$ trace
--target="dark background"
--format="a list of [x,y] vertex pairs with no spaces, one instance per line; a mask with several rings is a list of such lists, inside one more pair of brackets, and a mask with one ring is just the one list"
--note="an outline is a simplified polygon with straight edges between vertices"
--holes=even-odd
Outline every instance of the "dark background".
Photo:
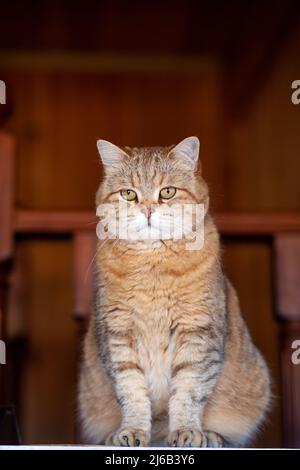
[[[123,145],[168,145],[190,135],[197,135],[201,141],[201,158],[205,176],[211,188],[211,205],[214,210],[300,210],[300,107],[291,103],[291,82],[300,78],[300,1],[177,1],[27,1],[23,2],[2,0],[0,4],[0,78],[8,84],[5,126],[17,139],[16,201],[20,207],[51,209],[92,209],[96,189],[102,173],[96,149],[96,140],[101,137]],[[76,330],[72,316],[73,299],[72,284],[72,249],[68,240],[23,240],[17,245],[15,277],[22,276],[22,287],[12,279],[9,308],[9,332],[12,337],[21,329],[27,330],[28,346],[21,378],[21,404],[19,412],[24,443],[72,443],[74,438],[74,411],[76,407]],[[272,262],[270,248],[259,240],[250,242],[237,240],[224,245],[224,262],[229,275],[238,289],[242,306],[254,339],[265,355],[272,372],[274,384],[274,404],[269,420],[256,443],[260,446],[282,446],[281,406],[279,380],[278,335],[272,296]]]

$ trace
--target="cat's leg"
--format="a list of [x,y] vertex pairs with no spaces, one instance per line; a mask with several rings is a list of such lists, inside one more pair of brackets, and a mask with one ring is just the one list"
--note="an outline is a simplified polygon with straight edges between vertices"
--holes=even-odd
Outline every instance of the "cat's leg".
[[102,344],[106,348],[100,360],[100,353],[94,332],[93,326],[91,326],[86,336],[84,348],[84,358],[81,369],[79,388],[79,416],[84,437],[87,442],[94,444],[127,445],[147,445],[150,439],[151,413],[149,400],[144,380],[144,374],[137,364],[135,353],[131,346],[128,336],[124,334],[112,335],[107,334]]
[[79,412],[84,434],[89,443],[124,446],[144,446],[149,444],[151,424],[151,409],[142,371],[131,361],[127,360],[129,355],[129,350],[127,355],[123,351],[122,359],[112,355],[115,360],[110,375],[113,375],[113,382],[108,376],[104,368],[98,364],[93,363],[94,367],[82,367],[79,390]]
[[202,426],[202,416],[205,404],[219,376],[222,364],[222,355],[217,347],[218,341],[214,342],[212,336],[214,333],[208,326],[189,331],[183,330],[178,333],[177,342],[177,347],[172,369],[171,389],[169,405],[169,430],[168,443],[170,446],[203,447],[207,447],[207,437]]
[[106,367],[109,371],[114,387],[115,392],[122,416],[120,426],[111,439],[113,445],[122,446],[145,446],[149,444],[151,435],[151,406],[145,381],[144,373],[138,363],[136,355],[129,337],[124,334],[111,334],[108,343],[108,349],[106,353],[109,357]]

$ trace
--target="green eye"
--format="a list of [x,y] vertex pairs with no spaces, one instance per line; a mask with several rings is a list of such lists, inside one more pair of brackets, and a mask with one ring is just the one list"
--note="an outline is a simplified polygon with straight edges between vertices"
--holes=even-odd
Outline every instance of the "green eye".
[[171,199],[176,193],[176,188],[172,187],[167,187],[162,189],[161,188],[160,194],[160,198],[165,199]]
[[135,191],[130,189],[124,189],[120,191],[121,196],[126,200],[129,201],[133,201],[137,199],[137,195]]

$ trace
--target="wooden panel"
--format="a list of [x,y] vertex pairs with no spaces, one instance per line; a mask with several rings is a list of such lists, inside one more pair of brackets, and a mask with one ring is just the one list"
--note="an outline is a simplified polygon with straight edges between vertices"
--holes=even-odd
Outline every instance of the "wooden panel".
[[0,228],[1,226],[0,235],[0,262],[12,256],[13,230],[14,179],[14,156],[15,150],[14,139],[8,134],[4,132],[0,132]]
[[20,143],[17,156],[17,202],[25,208],[50,209],[90,209],[93,205],[95,191],[102,175],[101,167],[95,141],[101,137],[120,144],[137,145],[151,145],[176,143],[186,136],[196,134],[201,140],[201,155],[205,176],[211,184],[216,197],[212,197],[214,208],[222,208],[223,201],[218,194],[224,194],[223,165],[221,141],[222,137],[222,116],[218,107],[220,88],[217,69],[208,69],[191,74],[187,71],[175,72],[171,75],[162,72],[132,73],[95,73],[31,71],[6,72],[4,77],[13,93],[14,100],[18,105],[8,125]]
[[300,163],[299,155],[300,141],[300,106],[295,106],[291,101],[291,83],[300,76],[300,20],[298,25],[289,42],[282,47],[273,69],[273,73],[242,120],[229,121],[228,132],[229,136],[228,143],[229,147],[227,163],[227,177],[230,182],[226,189],[226,198],[227,208],[234,210],[277,210],[300,211],[299,179]]
[[293,348],[294,341],[299,341],[300,337],[300,297],[299,293],[300,281],[300,234],[296,235],[280,234],[275,238],[275,277],[277,297],[277,313],[281,321],[281,359],[282,377],[283,413],[284,433],[284,440],[286,446],[300,448],[300,365],[292,360]]
[[77,331],[73,316],[72,253],[72,245],[67,241],[52,241],[40,240],[33,243],[29,240],[24,240],[19,243],[19,248],[22,252],[22,261],[25,266],[23,305],[23,309],[29,334],[27,358],[22,376],[22,386],[21,431],[24,444],[59,443],[72,443],[74,436],[76,409],[76,370],[77,348]]
[[[149,52],[166,51],[173,53],[185,53],[189,50],[207,55],[212,52],[221,54],[224,50],[224,44],[231,35],[231,26],[234,32],[241,19],[249,13],[249,4],[234,0],[227,4],[205,0],[184,2],[180,0],[160,2],[126,2],[122,0],[106,1],[89,0],[88,5],[82,1],[73,2],[72,7],[66,1],[41,0],[25,5],[21,2],[12,2],[8,0],[1,0],[1,14],[4,19],[0,33],[0,44],[8,49],[15,49],[20,47],[33,49],[38,51],[42,49],[56,51],[60,50],[131,51]],[[259,4],[258,0],[252,0],[251,4]]]
[[300,337],[300,322],[292,321],[284,322],[281,326],[281,353],[282,387],[283,416],[284,446],[300,449],[300,364],[292,362],[292,354],[296,351],[292,347],[294,341],[299,341]]
[[277,297],[277,312],[280,317],[285,320],[296,320],[300,321],[300,234],[279,234],[275,240],[275,277]]
[[[279,232],[300,232],[300,213],[278,212],[215,212],[213,215],[218,228],[222,234],[237,235],[273,235]],[[71,233],[78,230],[88,230],[95,231],[95,227],[97,220],[96,215],[91,211],[54,211],[26,210],[18,209],[15,214],[14,221],[14,230],[18,233]]]
[[15,213],[15,221],[14,228],[16,232],[21,234],[28,233],[41,233],[72,234],[72,232],[80,230],[86,230],[95,231],[95,226],[97,221],[96,212],[88,211],[56,211],[26,210],[18,209]]
[[274,2],[271,9],[268,2],[251,3],[249,9],[240,22],[239,27],[239,41],[229,50],[225,70],[225,97],[227,104],[227,110],[235,117],[242,117],[248,114],[251,107],[255,105],[257,96],[264,86],[268,86],[268,79],[275,65],[283,45],[287,43],[292,32],[296,29],[299,18],[300,6],[298,0],[286,0],[282,2]]
[[74,308],[75,318],[80,319],[87,319],[90,315],[92,303],[92,293],[94,282],[93,276],[94,272],[94,262],[96,254],[96,235],[94,232],[78,231],[73,235],[73,260],[74,264],[73,266],[74,286],[75,306]]
[[222,234],[237,235],[273,235],[279,232],[298,232],[300,227],[300,212],[229,212],[223,211],[225,212],[218,212],[214,214],[217,225]]
[[143,74],[148,73],[152,74],[163,73],[171,76],[175,73],[179,74],[183,72],[191,75],[213,70],[218,67],[218,62],[212,57],[206,57],[194,54],[188,55],[153,54],[149,55],[140,54],[116,53],[94,53],[88,52],[84,53],[76,52],[35,52],[26,50],[12,51],[4,51],[0,49],[0,61],[2,68],[16,71],[21,70],[37,71],[58,72],[62,73],[69,72],[77,72],[85,74],[97,73],[106,74],[121,74],[128,73]]
[[280,447],[282,442],[281,419],[281,410],[280,365],[278,360],[279,352],[279,328],[274,315],[271,259],[271,247],[261,241],[224,240],[224,264],[225,270],[238,292],[242,311],[255,344],[259,347],[266,360],[271,373],[272,381],[273,402],[267,421],[251,446],[264,447]]
[[[300,212],[299,181],[300,162],[299,158],[300,136],[299,132],[300,120],[300,107],[291,103],[291,83],[300,75],[300,21],[295,17],[298,22],[288,42],[278,44],[277,56],[272,65],[272,74],[266,76],[263,69],[259,78],[264,84],[249,104],[243,107],[244,115],[238,119],[232,119],[227,122],[228,130],[228,155],[226,173],[229,182],[226,195],[228,208],[239,211],[244,210],[279,211],[284,210]],[[289,337],[284,333],[281,341],[282,349],[282,369],[283,389],[278,388],[278,374],[274,376],[275,392],[275,404],[281,398],[282,405],[288,416],[297,416],[297,408],[292,410],[294,384],[298,379],[298,371],[291,367]],[[291,418],[284,426],[282,433],[285,445],[294,445],[295,428],[291,427],[291,434],[288,428],[292,422]],[[265,266],[258,258],[251,268],[252,279],[260,275]],[[265,335],[264,344],[275,341],[270,324],[261,329],[261,334]],[[290,316],[294,309],[285,304],[285,311],[279,306],[279,313]],[[277,363],[277,355],[274,350],[270,358],[273,364]],[[277,274],[285,287],[287,286],[283,272]],[[237,276],[242,266],[236,263],[234,270]],[[266,292],[261,292],[261,301],[265,302]],[[271,420],[270,430],[278,430]],[[249,305],[255,300],[248,298]],[[284,329],[284,323],[279,325]],[[267,310],[263,307],[264,315]],[[244,90],[247,94],[247,85]],[[284,296],[280,295],[282,302]]]

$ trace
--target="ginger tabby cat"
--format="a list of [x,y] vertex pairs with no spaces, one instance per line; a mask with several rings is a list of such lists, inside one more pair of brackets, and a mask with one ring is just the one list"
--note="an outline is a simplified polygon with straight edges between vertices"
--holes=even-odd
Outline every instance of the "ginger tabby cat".
[[[97,289],[95,306],[85,339],[79,390],[79,411],[85,434],[90,442],[121,446],[147,446],[165,439],[169,446],[200,447],[245,446],[257,431],[264,418],[270,402],[270,381],[268,369],[260,353],[253,343],[241,314],[237,294],[222,270],[219,235],[209,211],[209,194],[198,163],[199,143],[197,137],[188,137],[176,146],[140,148],[118,147],[104,140],[97,141],[106,175],[97,192],[96,205],[111,203],[119,218],[122,205],[130,209],[125,224],[139,232],[140,239],[110,238],[99,240],[96,257],[97,271]],[[186,248],[187,237],[173,239],[167,232],[172,222],[172,213],[165,215],[164,210],[175,204],[202,204],[204,209],[204,243],[201,249],[191,250]],[[155,236],[148,237],[150,229]]]

